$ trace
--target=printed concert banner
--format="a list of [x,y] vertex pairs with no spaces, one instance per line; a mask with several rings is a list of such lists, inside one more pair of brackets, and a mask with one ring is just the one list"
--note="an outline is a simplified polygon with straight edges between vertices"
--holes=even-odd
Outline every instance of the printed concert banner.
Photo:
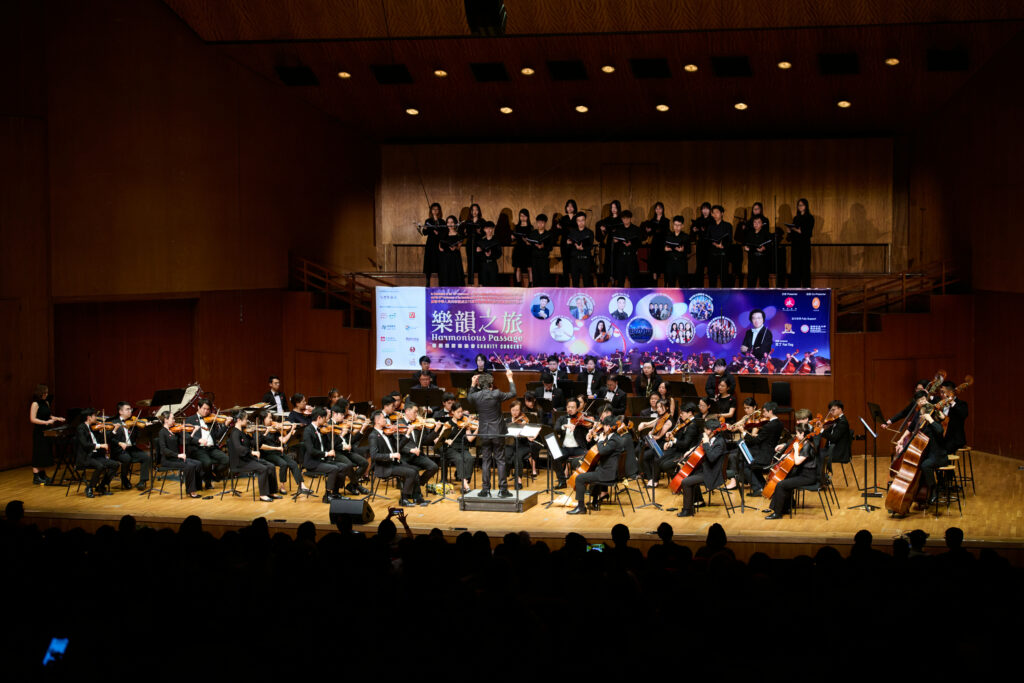
[[488,368],[538,371],[553,354],[570,373],[576,372],[589,355],[607,367],[635,372],[649,359],[661,374],[710,372],[715,359],[724,357],[731,371],[738,374],[830,374],[830,289],[780,289],[453,288],[377,287],[377,370],[419,369],[418,357],[428,355],[435,370],[469,371],[477,367],[476,356],[483,354]]

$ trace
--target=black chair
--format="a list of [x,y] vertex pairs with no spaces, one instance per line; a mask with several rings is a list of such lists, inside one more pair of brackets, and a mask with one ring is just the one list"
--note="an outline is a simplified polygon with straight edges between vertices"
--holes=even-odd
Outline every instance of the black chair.
[[624,508],[621,501],[621,494],[626,493],[632,510],[635,514],[636,509],[633,503],[625,472],[626,459],[625,452],[619,454],[617,473],[615,479],[610,481],[602,482],[597,483],[608,487],[609,491],[608,501],[614,496],[614,502],[619,505],[621,515],[625,518]]
[[76,464],[71,468],[72,475],[72,479],[67,486],[65,496],[67,497],[70,491],[71,482],[77,481],[76,495],[81,491],[81,487],[86,480],[89,470],[95,470],[96,468],[92,466],[87,466],[81,467]]
[[794,421],[791,390],[789,382],[785,381],[772,381],[770,391],[770,399],[777,404],[777,408],[774,413],[781,418],[784,415],[789,415],[789,428],[792,432],[794,425]]
[[179,489],[179,499],[183,499],[184,479],[184,467],[168,465],[162,463],[158,465],[154,462],[152,473],[153,480],[148,491],[147,500],[150,498],[156,486],[156,478],[160,476],[160,487],[157,492],[161,495],[165,493],[164,489],[167,478],[173,474],[178,477]]
[[823,456],[818,454],[818,479],[815,483],[795,489],[793,493],[793,499],[790,506],[790,516],[792,519],[797,500],[797,494],[800,493],[801,503],[803,507],[804,499],[804,494],[809,491],[818,493],[821,508],[827,522],[832,513],[832,509],[827,490],[828,489],[829,469],[830,464],[828,456]]
[[[258,473],[255,471],[245,471],[229,470],[228,476],[224,477],[222,485],[222,490],[219,495],[222,501],[226,494],[230,493],[234,496],[241,496],[241,492],[238,491],[236,487],[239,480],[245,478],[247,482],[246,487],[247,492],[251,490],[252,494],[252,499],[255,503],[257,486],[255,479]],[[230,489],[228,486],[230,482]]]

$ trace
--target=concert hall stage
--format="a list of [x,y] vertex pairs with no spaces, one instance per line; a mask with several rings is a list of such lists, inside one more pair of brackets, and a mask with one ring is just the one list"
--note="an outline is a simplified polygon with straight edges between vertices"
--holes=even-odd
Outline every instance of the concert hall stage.
[[[601,511],[583,516],[566,516],[566,507],[546,507],[548,492],[538,493],[539,503],[522,513],[460,511],[458,501],[443,501],[435,505],[405,509],[412,531],[424,534],[436,526],[451,537],[465,531],[484,530],[494,539],[510,531],[528,531],[533,538],[558,548],[567,532],[576,531],[592,542],[608,541],[612,526],[620,522],[629,526],[634,544],[642,548],[658,540],[651,534],[662,521],[671,523],[677,540],[694,546],[702,544],[710,524],[721,522],[738,557],[744,559],[757,550],[779,558],[814,552],[822,544],[834,545],[845,555],[857,530],[870,529],[879,549],[888,549],[894,536],[919,528],[930,534],[929,546],[941,548],[944,529],[956,525],[965,531],[965,546],[974,551],[992,546],[1018,566],[1024,564],[1024,530],[1020,522],[1020,500],[1024,499],[1024,473],[1021,460],[974,451],[977,495],[968,490],[961,518],[954,503],[949,511],[940,505],[940,515],[916,512],[899,521],[882,510],[849,509],[862,502],[847,465],[848,487],[838,466],[834,473],[841,510],[826,522],[815,493],[807,494],[805,507],[797,510],[794,517],[768,522],[758,509],[728,517],[719,497],[711,498],[712,506],[697,510],[696,517],[680,519],[672,512],[648,508],[631,511],[624,495],[625,517],[616,505],[603,505]],[[140,525],[176,527],[188,514],[201,516],[205,528],[217,536],[263,515],[273,529],[292,533],[301,522],[312,520],[321,535],[335,529],[329,519],[329,507],[316,498],[293,500],[288,496],[272,503],[253,502],[250,494],[207,500],[178,499],[177,482],[168,482],[165,495],[148,498],[134,490],[121,492],[115,478],[114,495],[87,499],[73,487],[67,497],[64,487],[32,486],[30,467],[0,472],[0,504],[17,498],[25,502],[26,520],[43,528],[82,526],[90,531],[104,524],[116,525],[122,514],[134,515]],[[388,502],[380,498],[372,505],[377,518],[372,524],[357,528],[371,533],[397,499],[393,489]],[[661,486],[656,500],[667,507],[678,507],[680,500]],[[853,457],[858,477],[862,476],[863,458]],[[530,488],[541,488],[545,479],[543,471]],[[871,498],[870,503],[882,507],[882,498]],[[634,490],[633,501],[638,507],[642,501]],[[763,509],[768,501],[757,499],[757,505]],[[879,476],[885,476],[880,461]]]

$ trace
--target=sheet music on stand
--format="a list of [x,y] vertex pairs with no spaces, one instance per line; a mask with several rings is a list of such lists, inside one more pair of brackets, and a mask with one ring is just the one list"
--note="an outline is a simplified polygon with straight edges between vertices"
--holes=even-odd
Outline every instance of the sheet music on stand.
[[544,439],[551,456],[554,461],[559,461],[564,458],[564,454],[561,450],[560,446],[557,441],[556,435],[553,433],[549,433]]

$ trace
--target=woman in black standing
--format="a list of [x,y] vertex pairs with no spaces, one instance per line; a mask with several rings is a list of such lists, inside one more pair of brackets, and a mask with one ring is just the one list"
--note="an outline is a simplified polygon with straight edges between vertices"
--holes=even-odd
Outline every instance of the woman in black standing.
[[446,233],[439,239],[438,248],[440,257],[439,268],[439,286],[445,286],[460,287],[464,285],[464,276],[460,243],[463,238],[458,229],[458,222],[455,216],[449,216],[446,220]]
[[704,272],[707,267],[708,255],[708,247],[707,234],[708,228],[715,222],[711,216],[712,205],[705,201],[700,205],[699,214],[693,221],[691,225],[691,239],[696,255],[696,268],[692,282],[692,286],[700,288],[704,286]]
[[33,425],[33,445],[32,458],[33,484],[50,484],[50,479],[47,475],[44,468],[53,465],[53,456],[52,445],[47,439],[45,435],[47,428],[58,422],[65,422],[64,418],[52,416],[49,399],[48,398],[48,386],[40,384],[36,387],[30,407],[30,421]]
[[525,239],[530,236],[534,229],[530,219],[530,211],[524,208],[519,211],[518,221],[513,230],[513,240],[512,263],[515,273],[516,285],[529,286],[532,281],[532,257],[530,245]]
[[659,274],[665,274],[665,255],[664,248],[665,238],[670,229],[670,221],[665,215],[665,208],[661,201],[655,203],[653,210],[654,216],[643,224],[643,232],[645,239],[648,243],[648,251],[647,268],[653,279],[653,286],[657,286]]
[[595,242],[601,245],[604,252],[603,259],[604,263],[603,270],[603,278],[607,281],[618,274],[613,273],[613,235],[617,229],[622,227],[623,223],[620,216],[621,210],[621,203],[617,199],[610,202],[609,209],[609,215],[598,221],[596,225],[596,231]]
[[430,215],[423,224],[421,232],[427,239],[425,247],[423,269],[426,280],[426,286],[430,287],[430,278],[432,274],[437,273],[440,279],[440,255],[438,249],[439,242],[444,230],[445,222],[443,218],[440,204],[435,202],[430,205]]
[[792,265],[789,285],[796,287],[811,287],[811,239],[813,232],[815,220],[809,209],[808,199],[800,198],[797,202],[797,212],[793,219],[793,226],[789,231],[789,237],[792,247]]
[[465,245],[466,259],[466,276],[467,284],[471,286],[474,284],[474,275],[481,272],[482,263],[479,255],[476,251],[477,242],[483,239],[485,222],[479,204],[473,202],[469,209],[469,218],[463,225],[466,241]]

